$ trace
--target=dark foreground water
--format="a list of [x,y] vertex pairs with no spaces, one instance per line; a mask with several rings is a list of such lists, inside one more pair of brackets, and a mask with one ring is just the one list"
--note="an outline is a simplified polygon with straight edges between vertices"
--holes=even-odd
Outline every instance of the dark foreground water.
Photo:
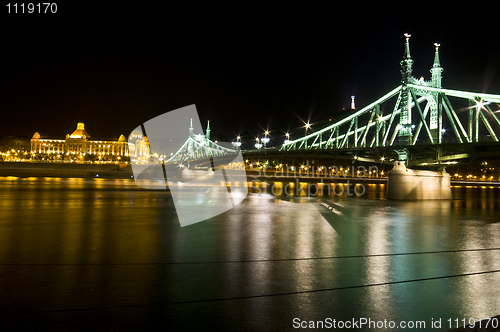
[[371,330],[397,331],[404,329],[399,324],[431,331],[444,331],[466,322],[500,314],[500,189],[494,186],[453,187],[454,201],[400,202],[383,200],[384,185],[378,184],[367,185],[363,196],[282,197],[262,192],[251,194],[237,207],[210,220],[180,228],[169,192],[141,190],[130,180],[31,178],[3,178],[0,183],[0,317],[3,325],[36,330],[172,330],[176,329],[219,330],[291,330],[302,325],[330,327],[334,322],[352,330]]

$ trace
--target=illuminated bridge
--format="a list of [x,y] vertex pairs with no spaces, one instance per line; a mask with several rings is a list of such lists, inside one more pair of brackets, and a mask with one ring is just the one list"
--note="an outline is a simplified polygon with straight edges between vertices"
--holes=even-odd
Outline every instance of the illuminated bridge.
[[[430,80],[418,79],[412,76],[413,61],[410,55],[409,34],[405,34],[406,39],[403,59],[401,63],[402,84],[365,107],[338,121],[322,129],[294,140],[287,140],[278,148],[265,148],[269,140],[267,136],[255,145],[258,150],[247,150],[242,153],[248,157],[268,156],[266,157],[305,156],[327,158],[345,158],[368,162],[391,163],[395,160],[402,161],[408,166],[422,165],[431,167],[470,161],[480,158],[499,157],[500,120],[492,109],[493,104],[500,105],[500,95],[443,89],[441,83],[443,70],[439,57],[439,44],[435,44],[434,60]],[[189,138],[179,150],[165,162],[169,164],[184,164],[209,157],[232,155],[238,150],[241,143],[238,136],[237,141],[226,145],[211,141],[209,126],[205,135],[194,135],[191,123]]]
[[190,162],[194,162],[198,165],[206,163],[212,157],[219,157],[217,160],[219,164],[227,160],[224,156],[235,158],[234,155],[237,151],[240,144],[232,143],[233,147],[229,146],[232,144],[227,144],[215,142],[210,139],[210,127],[208,123],[205,135],[201,134],[194,134],[193,128],[192,118],[191,121],[189,131],[189,136],[182,146],[171,156],[165,161],[165,164],[174,164],[186,166],[189,166]]
[[401,62],[402,84],[365,107],[327,127],[310,134],[294,140],[288,140],[279,148],[280,153],[294,153],[327,155],[348,156],[364,161],[387,161],[392,157],[409,165],[426,165],[454,163],[460,159],[472,160],[476,158],[498,156],[500,121],[490,106],[493,103],[500,103],[500,95],[489,94],[443,89],[441,86],[442,70],[439,57],[439,44],[435,44],[435,53],[430,82],[422,78],[418,79],[412,76],[412,60],[410,55],[409,34],[405,34],[406,40],[403,60]]

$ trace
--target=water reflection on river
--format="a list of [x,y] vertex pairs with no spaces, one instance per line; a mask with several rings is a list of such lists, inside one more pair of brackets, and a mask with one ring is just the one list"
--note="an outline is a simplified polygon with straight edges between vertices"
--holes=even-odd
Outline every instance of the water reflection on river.
[[[141,190],[130,180],[35,178],[5,178],[0,178],[0,307],[4,322],[15,321],[18,327],[121,330],[158,327],[166,329],[179,328],[246,330],[293,330],[293,319],[321,321],[328,317],[338,320],[368,319],[401,321],[424,320],[430,330],[431,319],[442,319],[442,330],[449,330],[447,319],[488,317],[500,314],[500,272],[480,273],[500,269],[499,187],[495,186],[453,187],[454,201],[404,202],[384,200],[385,184],[358,183],[358,195],[349,196],[345,184],[344,193],[321,190],[299,182],[285,196],[286,183],[264,185],[255,183],[247,199],[235,208],[212,219],[183,228],[179,226],[169,191]],[[306,195],[294,190],[302,187]]]

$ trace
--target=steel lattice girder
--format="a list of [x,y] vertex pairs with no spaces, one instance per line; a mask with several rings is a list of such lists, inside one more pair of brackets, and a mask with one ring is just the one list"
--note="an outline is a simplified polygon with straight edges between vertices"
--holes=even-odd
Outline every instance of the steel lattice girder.
[[[368,132],[371,127],[376,126],[375,136],[371,140],[370,147],[377,141],[380,134],[380,129],[383,125],[381,146],[386,146],[387,139],[395,117],[400,113],[401,93],[403,86],[401,85],[362,109],[347,117],[323,129],[282,145],[280,150],[296,149],[299,142],[299,149],[319,149],[327,149],[335,143],[335,148],[345,148],[349,143],[348,136],[354,136],[354,147],[365,146]],[[472,120],[469,116],[468,133],[464,128],[450,102],[447,96],[467,99],[476,102],[480,100],[484,103],[496,102],[500,104],[500,95],[486,94],[428,87],[421,85],[409,84],[404,87],[409,90],[411,98],[410,108],[416,107],[420,116],[420,122],[415,133],[411,138],[411,146],[415,144],[423,126],[432,144],[441,144],[442,116],[443,108],[451,124],[456,137],[460,143],[467,142],[472,142]],[[429,94],[416,98],[422,91],[432,93],[438,110],[438,138],[436,142],[426,121],[429,110],[429,101],[423,112],[419,104],[425,100],[429,100]],[[363,115],[374,110],[379,110],[380,104],[395,96],[399,95],[393,110],[390,114],[373,119],[376,112],[372,113],[366,126],[358,127],[358,118]],[[476,124],[476,141],[478,141],[478,135],[479,117],[481,119],[494,141],[498,141],[497,136],[483,112],[490,113],[500,127],[500,120],[496,117],[487,104],[483,107],[479,108],[474,120]],[[393,144],[400,128],[399,124],[394,130],[389,145]],[[347,131],[341,135],[340,126],[349,124]],[[324,141],[322,135],[330,129],[329,139]],[[313,143],[308,145],[309,139],[314,139]]]
[[[340,126],[349,122],[350,121],[352,122],[354,118],[358,117],[370,111],[377,105],[384,102],[399,93],[402,87],[398,85],[398,87],[382,97],[360,110],[349,116],[323,129],[316,132],[303,137],[299,139],[294,140],[282,145],[282,149],[286,149],[286,147],[292,147],[297,143],[301,143],[301,147],[309,139],[316,138],[317,136],[326,132],[329,130],[333,130]],[[364,130],[365,126],[361,128],[358,128],[357,132]],[[342,135],[338,137],[343,139],[345,135]],[[375,123],[371,124],[375,126]]]
[[[234,150],[221,146],[209,140],[203,142],[203,144],[189,137],[186,141],[177,152],[168,159],[165,163],[176,163],[183,162],[188,160],[206,157],[215,156],[221,156],[228,153],[234,153]],[[187,150],[190,141],[196,147],[190,154]]]

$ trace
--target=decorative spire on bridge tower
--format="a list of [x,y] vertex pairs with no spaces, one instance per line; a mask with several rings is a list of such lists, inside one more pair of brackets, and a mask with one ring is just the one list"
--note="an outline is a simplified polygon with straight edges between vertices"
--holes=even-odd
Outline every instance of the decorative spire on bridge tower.
[[[194,138],[193,126],[193,122],[192,117],[190,120],[189,135],[190,138]],[[194,148],[192,140],[189,140],[188,147],[187,146],[188,154],[192,154],[194,150]]]
[[411,105],[410,94],[406,86],[406,85],[412,83],[412,67],[413,61],[410,56],[409,39],[412,36],[406,32],[404,35],[406,37],[405,50],[404,54],[403,59],[400,63],[401,67],[402,81],[401,104],[401,108],[399,130],[398,136],[399,136],[398,142],[402,145],[409,145],[411,141],[412,133]]
[[[434,103],[431,104],[430,109],[430,121],[429,125],[432,137],[436,142],[441,142],[442,137],[443,133],[441,131],[440,126],[440,118],[439,114],[442,114],[442,104],[437,103],[438,99],[438,93],[436,92],[429,93],[433,96]],[[430,70],[431,74],[431,80],[429,86],[436,88],[441,88],[441,82],[443,69],[440,64],[439,55],[439,48],[440,44],[434,42],[435,49],[435,53],[433,66]]]
[[210,140],[210,124],[209,126],[210,121],[208,120],[207,124],[206,135],[206,139],[209,140]]
[[406,32],[404,35],[406,38],[405,48],[405,52],[403,58],[403,59],[400,63],[401,67],[402,81],[403,84],[407,84],[410,83],[410,80],[412,72],[412,67],[413,61],[410,56],[409,39],[412,36]]
[[433,67],[430,71],[432,75],[431,82],[432,82],[432,86],[436,88],[441,88],[441,73],[443,72],[443,68],[440,66],[439,53],[439,48],[440,44],[436,43],[434,43],[435,49],[435,55],[434,60]]

